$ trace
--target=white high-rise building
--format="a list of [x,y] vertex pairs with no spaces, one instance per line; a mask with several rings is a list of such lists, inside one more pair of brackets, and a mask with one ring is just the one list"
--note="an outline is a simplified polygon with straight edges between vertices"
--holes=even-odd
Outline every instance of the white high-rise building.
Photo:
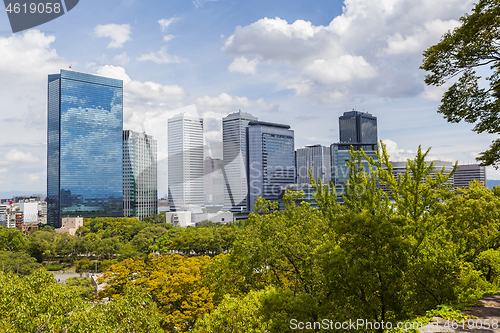
[[191,114],[181,113],[168,120],[168,196],[171,209],[180,210],[189,210],[193,208],[201,207],[204,203],[204,190],[203,127],[203,119]]
[[224,169],[223,173],[224,179],[224,209],[237,213],[247,211],[247,196],[248,192],[247,183],[247,164],[246,129],[250,121],[257,121],[258,119],[250,114],[240,111],[230,114],[222,120],[223,136],[223,157]]

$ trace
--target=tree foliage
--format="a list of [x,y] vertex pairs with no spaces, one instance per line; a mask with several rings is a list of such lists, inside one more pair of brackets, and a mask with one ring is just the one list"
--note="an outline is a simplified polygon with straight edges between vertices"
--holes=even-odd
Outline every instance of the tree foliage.
[[[470,14],[466,14],[460,18],[461,25],[452,31],[445,34],[437,45],[432,46],[424,52],[424,59],[421,68],[432,73],[426,75],[425,82],[429,85],[440,86],[448,82],[452,83],[443,97],[438,112],[443,114],[447,121],[456,123],[463,120],[470,123],[475,123],[474,132],[500,133],[500,19],[500,0],[479,0]],[[488,150],[480,154],[477,159],[484,165],[492,165],[497,168],[500,164],[500,139],[496,139]],[[483,82],[480,75],[487,70],[481,68],[485,66],[489,67],[489,74]],[[478,69],[481,74],[477,73]]]

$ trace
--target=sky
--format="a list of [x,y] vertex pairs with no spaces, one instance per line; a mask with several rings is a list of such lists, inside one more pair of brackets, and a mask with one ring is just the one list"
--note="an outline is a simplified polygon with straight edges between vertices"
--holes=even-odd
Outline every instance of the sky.
[[[338,117],[353,109],[370,113],[378,118],[378,137],[386,143],[393,161],[403,161],[414,156],[420,144],[423,149],[432,148],[428,158],[463,163],[474,163],[479,152],[484,151],[497,136],[472,132],[473,124],[450,124],[436,111],[445,87],[427,87],[424,82],[425,72],[420,69],[423,51],[437,42],[444,33],[460,24],[458,19],[473,8],[473,0],[348,0],[342,1],[286,0],[257,1],[217,0],[147,0],[81,0],[75,8],[61,17],[30,30],[13,34],[5,10],[0,12],[0,192],[17,191],[44,193],[46,188],[47,76],[65,69],[122,79],[124,83],[124,129],[145,130],[156,127],[160,159],[166,143],[162,135],[166,129],[166,119],[181,111],[194,113],[204,118],[207,154],[221,159],[221,119],[231,112],[241,110],[257,116],[259,120],[289,124],[294,131],[296,149],[309,144],[329,145],[339,140]],[[487,179],[500,179],[500,172],[487,168]]]

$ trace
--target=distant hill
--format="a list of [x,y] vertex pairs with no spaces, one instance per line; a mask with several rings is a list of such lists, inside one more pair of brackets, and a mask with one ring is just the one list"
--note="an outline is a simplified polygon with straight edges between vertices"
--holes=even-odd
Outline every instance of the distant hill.
[[493,180],[487,179],[487,187],[490,189],[492,189],[497,186],[500,186],[500,180]]

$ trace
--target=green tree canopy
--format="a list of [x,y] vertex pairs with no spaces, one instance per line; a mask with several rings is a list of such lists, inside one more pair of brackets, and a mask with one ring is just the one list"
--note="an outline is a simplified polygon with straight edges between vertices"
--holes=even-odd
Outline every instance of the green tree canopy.
[[[471,14],[466,14],[460,18],[461,25],[452,31],[445,34],[437,45],[432,46],[424,52],[424,59],[421,68],[429,72],[424,81],[429,85],[441,86],[446,83],[452,83],[443,97],[438,112],[443,114],[447,121],[457,123],[463,120],[470,123],[475,123],[473,130],[479,133],[500,133],[500,19],[500,0],[479,0],[475,6]],[[488,150],[480,154],[477,159],[484,165],[500,166],[500,139],[496,139]],[[475,71],[480,68],[481,74],[487,70],[490,74],[481,82],[481,75]],[[481,68],[489,65],[489,70]]]

